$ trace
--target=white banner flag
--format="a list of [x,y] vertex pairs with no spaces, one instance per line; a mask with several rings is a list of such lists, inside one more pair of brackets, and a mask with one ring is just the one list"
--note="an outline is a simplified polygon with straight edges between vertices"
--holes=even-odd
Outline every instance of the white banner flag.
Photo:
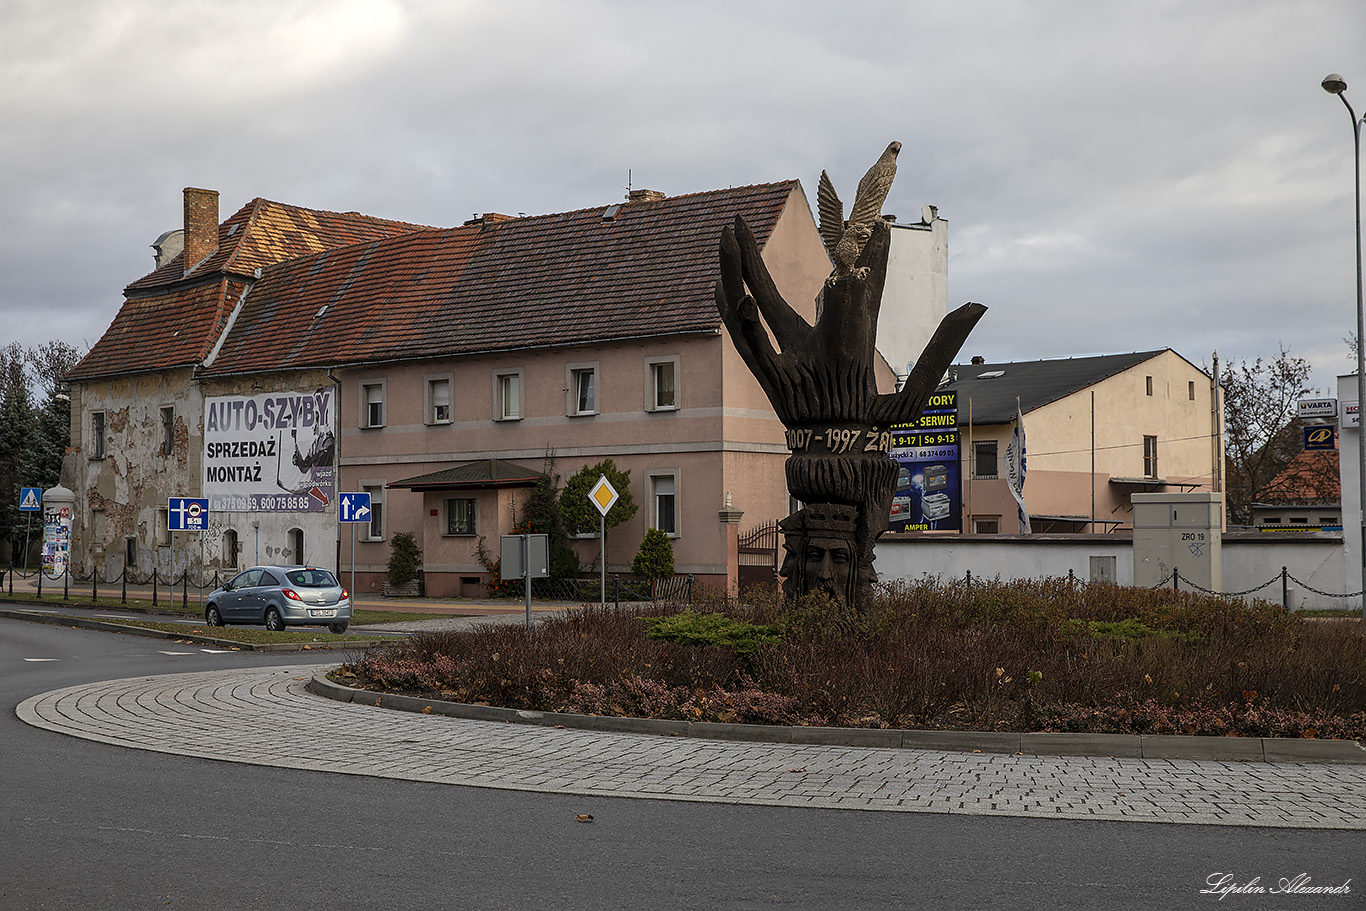
[[1017,399],[1017,421],[1006,450],[1005,461],[1008,486],[1018,506],[1019,534],[1031,534],[1030,518],[1023,494],[1026,471],[1026,458],[1025,435],[1023,424],[1023,417]]

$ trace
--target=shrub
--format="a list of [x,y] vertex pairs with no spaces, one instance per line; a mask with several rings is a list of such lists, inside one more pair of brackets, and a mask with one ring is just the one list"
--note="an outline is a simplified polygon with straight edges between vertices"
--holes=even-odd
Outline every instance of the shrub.
[[414,535],[408,532],[394,533],[390,540],[391,552],[387,567],[389,583],[394,586],[404,586],[417,579],[420,573],[422,552],[416,542]]
[[638,552],[632,560],[632,574],[653,580],[670,576],[674,574],[674,560],[672,542],[666,533],[659,529],[650,528],[645,534]]
[[782,642],[782,635],[777,625],[758,625],[716,613],[699,614],[690,610],[676,615],[642,618],[648,630],[647,638],[691,645],[709,645],[725,647],[742,657],[751,657],[764,644]]

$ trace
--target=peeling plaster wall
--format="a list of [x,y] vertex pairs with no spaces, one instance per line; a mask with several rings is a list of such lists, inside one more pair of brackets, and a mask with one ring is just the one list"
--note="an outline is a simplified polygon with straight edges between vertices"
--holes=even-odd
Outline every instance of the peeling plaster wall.
[[[172,533],[168,545],[165,512],[170,497],[201,497],[202,485],[204,399],[218,395],[308,391],[332,384],[324,370],[200,382],[189,368],[74,384],[71,443],[74,453],[77,520],[73,533],[73,570],[80,576],[97,569],[105,579],[116,579],[126,566],[141,578],[156,568],[162,578],[178,577],[188,569],[193,582],[202,564],[208,582],[255,563],[297,562],[289,532],[303,532],[305,561],[336,570],[337,532],[335,503],[320,513],[213,513],[206,533]],[[162,407],[175,408],[172,454],[163,455]],[[94,412],[105,413],[104,457],[93,458],[97,449],[91,437]],[[224,546],[228,531],[236,533],[239,555],[237,561],[225,560]],[[136,541],[134,562],[127,561],[129,539]]]
[[[186,538],[166,544],[165,509],[170,496],[193,496],[199,487],[201,453],[196,440],[202,400],[188,368],[82,383],[73,387],[72,447],[74,451],[77,521],[73,533],[73,570],[83,575],[96,568],[108,578],[116,577],[126,566],[141,577],[155,569],[165,577],[199,567],[198,541]],[[93,412],[105,414],[104,457],[96,459],[97,446],[90,436]],[[171,454],[163,453],[162,408],[175,409]],[[132,564],[128,563],[129,540],[135,541]]]

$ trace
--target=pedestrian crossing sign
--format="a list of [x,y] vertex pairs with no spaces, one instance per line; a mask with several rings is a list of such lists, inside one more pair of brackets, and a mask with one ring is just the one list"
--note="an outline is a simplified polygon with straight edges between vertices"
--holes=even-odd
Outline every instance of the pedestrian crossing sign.
[[19,511],[40,511],[42,497],[40,488],[21,488]]

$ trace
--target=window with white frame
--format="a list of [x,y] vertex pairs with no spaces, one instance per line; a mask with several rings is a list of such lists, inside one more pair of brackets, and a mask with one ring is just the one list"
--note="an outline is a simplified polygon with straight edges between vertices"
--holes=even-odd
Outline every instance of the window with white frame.
[[678,535],[677,492],[677,478],[675,474],[650,475],[651,499],[651,526],[673,536]]
[[90,457],[94,459],[104,459],[106,455],[106,444],[105,411],[91,412],[91,434]]
[[568,375],[568,392],[567,413],[571,416],[596,414],[598,410],[597,364],[572,364],[567,367]]
[[162,430],[162,438],[160,450],[162,455],[169,456],[174,453],[175,431],[175,411],[173,406],[165,406],[160,409]]
[[521,419],[523,415],[522,400],[522,370],[496,372],[494,376],[494,391],[495,399],[494,408],[495,420],[509,421]]
[[665,358],[651,358],[646,361],[646,411],[661,411],[674,410],[679,407],[679,390],[678,385],[679,359],[676,355]]
[[973,517],[973,533],[978,534],[998,534],[1000,531],[1000,516],[994,516],[986,517]]
[[477,530],[476,523],[475,500],[471,498],[448,498],[446,502],[446,535],[475,535]]
[[381,380],[374,380],[360,383],[360,426],[364,428],[378,428],[385,426],[385,403],[386,395],[385,382]]
[[361,490],[370,494],[371,508],[370,520],[367,526],[362,526],[361,532],[365,540],[374,541],[384,540],[384,494],[385,488],[382,482],[370,484],[361,484]]
[[443,424],[452,422],[452,379],[449,375],[440,377],[429,377],[426,382],[426,424]]

